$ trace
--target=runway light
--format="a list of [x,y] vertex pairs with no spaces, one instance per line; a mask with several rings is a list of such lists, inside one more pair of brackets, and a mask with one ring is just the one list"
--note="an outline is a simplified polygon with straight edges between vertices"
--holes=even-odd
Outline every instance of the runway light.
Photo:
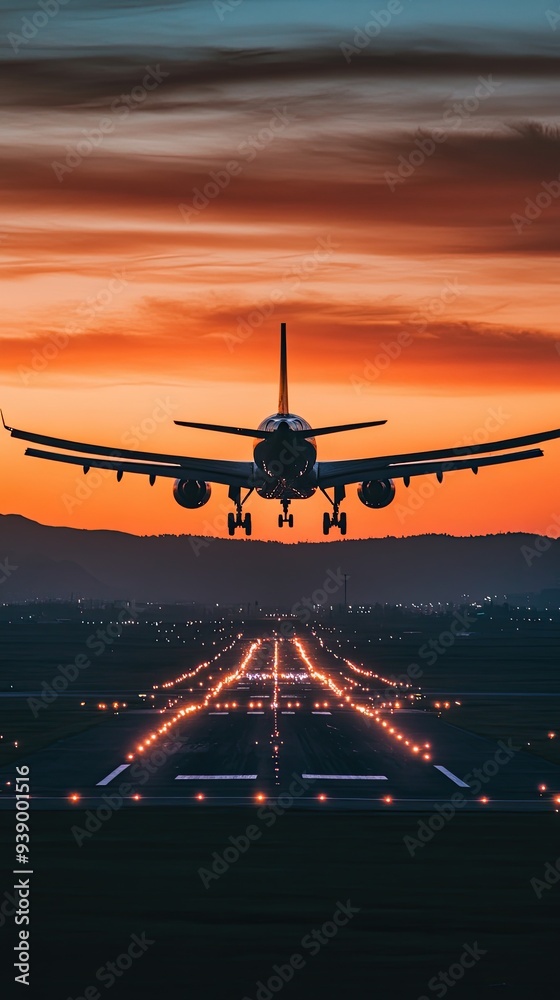
[[70,801],[75,802],[79,802],[80,798],[79,794],[75,793],[72,793],[69,797]]
[[390,795],[386,795],[383,800],[385,803],[386,804],[392,804],[393,800],[393,799]]
[[556,795],[558,796],[555,796],[554,800],[556,804],[560,804],[560,795]]
[[265,799],[265,795],[262,793],[257,793],[255,797],[256,801],[261,802],[263,802]]
[[542,792],[546,791],[547,789],[547,788],[546,784],[540,784],[539,787],[539,791]]
[[551,739],[557,738],[555,737],[557,736],[556,732],[549,732],[548,734],[548,738]]
[[141,795],[137,793],[132,796],[133,800],[138,801],[141,799]]
[[480,798],[480,802],[483,804],[487,804],[489,801],[488,797],[484,796]]
[[205,794],[199,793],[196,795],[196,799],[199,801],[203,801],[205,797],[204,795]]

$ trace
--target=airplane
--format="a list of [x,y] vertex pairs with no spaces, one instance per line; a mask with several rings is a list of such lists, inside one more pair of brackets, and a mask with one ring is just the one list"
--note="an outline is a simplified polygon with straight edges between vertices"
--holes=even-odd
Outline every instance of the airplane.
[[332,506],[323,516],[323,534],[327,536],[333,526],[346,536],[347,515],[339,510],[349,484],[358,484],[357,497],[369,509],[383,509],[393,502],[396,494],[395,479],[401,479],[408,488],[413,477],[434,473],[441,484],[445,473],[470,469],[475,475],[483,467],[543,457],[543,451],[528,446],[560,437],[560,429],[484,444],[360,459],[318,462],[316,440],[319,436],[384,425],[385,419],[314,428],[302,417],[290,412],[288,398],[286,324],[282,322],[280,336],[280,379],[278,411],[264,419],[256,429],[176,420],[178,426],[253,438],[253,461],[226,461],[147,452],[87,444],[24,431],[7,426],[2,415],[3,427],[15,438],[56,449],[83,453],[71,455],[27,447],[25,454],[40,459],[81,466],[85,475],[93,468],[115,471],[118,483],[128,473],[147,475],[152,486],[158,477],[174,479],[173,497],[182,508],[197,509],[209,502],[212,484],[226,484],[235,511],[228,514],[228,532],[231,537],[239,527],[249,537],[252,532],[251,513],[243,513],[244,504],[254,491],[264,499],[280,501],[282,508],[277,525],[293,527],[294,519],[289,509],[292,501],[308,499],[319,490]]

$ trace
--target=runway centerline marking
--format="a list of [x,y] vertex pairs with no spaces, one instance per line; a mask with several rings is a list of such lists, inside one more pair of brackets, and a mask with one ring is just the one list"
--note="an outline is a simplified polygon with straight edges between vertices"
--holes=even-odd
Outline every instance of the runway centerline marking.
[[291,711],[281,711],[281,714],[284,715],[295,715],[295,712]]
[[387,776],[381,775],[374,775],[330,774],[302,774],[302,778],[306,779],[321,780],[388,780]]
[[263,715],[265,714],[264,710],[260,711],[247,711],[246,715]]
[[200,775],[177,775],[175,780],[199,780],[197,781],[205,780],[256,780],[257,776],[256,774],[234,774]]
[[110,783],[111,780],[121,773],[131,765],[129,764],[122,764],[117,767],[104,778],[98,782],[96,786],[104,786]]
[[461,779],[455,775],[445,767],[441,765],[434,765],[435,768],[445,775],[458,786],[464,788],[469,788],[470,786],[465,782]]
[[224,712],[218,711],[213,711],[208,713],[209,715],[220,716],[229,715],[229,712],[225,711]]

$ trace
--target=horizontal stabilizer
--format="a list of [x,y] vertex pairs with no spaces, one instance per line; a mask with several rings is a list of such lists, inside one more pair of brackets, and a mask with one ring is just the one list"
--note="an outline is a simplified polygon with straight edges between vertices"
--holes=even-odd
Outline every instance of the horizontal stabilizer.
[[[176,421],[175,425],[181,426],[255,438],[265,439],[271,437],[276,431],[253,429],[230,426],[209,424],[197,422]],[[314,429],[291,430],[289,435],[298,438],[307,438],[370,427],[379,426],[385,424],[386,420],[380,420],[322,427]],[[287,421],[290,415],[285,415]]]
[[174,423],[179,426],[237,435],[238,436],[247,436],[253,438],[259,438],[264,439],[271,436],[273,432],[239,427],[192,422],[181,421],[175,420]]
[[297,430],[292,433],[297,437],[308,438],[325,435],[371,427],[380,426],[386,424],[387,420],[379,420],[340,425],[335,425],[317,428],[313,428],[308,430]]

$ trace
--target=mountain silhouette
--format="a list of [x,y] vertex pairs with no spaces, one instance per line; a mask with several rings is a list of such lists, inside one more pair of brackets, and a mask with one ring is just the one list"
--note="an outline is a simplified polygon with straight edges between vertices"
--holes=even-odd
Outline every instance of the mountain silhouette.
[[113,531],[46,526],[17,515],[0,515],[0,602],[50,598],[133,599],[143,602],[192,602],[228,604],[258,601],[260,605],[290,606],[328,585],[330,604],[343,602],[342,573],[348,574],[348,603],[414,603],[460,601],[464,594],[479,600],[488,595],[503,599],[506,594],[538,591],[557,587],[560,579],[560,542],[551,540],[535,548],[535,535],[519,534],[460,537],[441,535],[292,544],[249,540],[201,538],[187,535],[139,536]]

